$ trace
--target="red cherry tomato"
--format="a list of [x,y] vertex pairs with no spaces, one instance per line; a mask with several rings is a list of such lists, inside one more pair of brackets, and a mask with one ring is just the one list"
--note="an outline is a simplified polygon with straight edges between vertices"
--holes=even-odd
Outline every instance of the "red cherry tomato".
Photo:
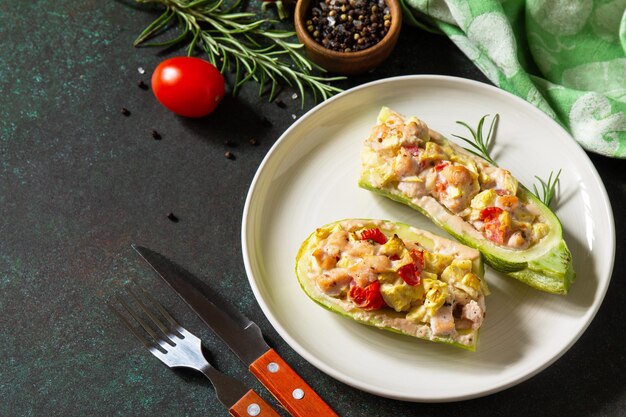
[[348,295],[353,301],[357,307],[359,307],[365,310],[377,310],[385,306],[386,304],[380,292],[380,285],[379,281],[373,281],[365,287],[358,286],[355,281],[351,281],[350,288]]
[[189,117],[202,117],[214,111],[224,95],[224,78],[215,66],[208,62],[199,58],[189,57],[175,57],[164,61],[158,65],[152,76],[152,88],[155,96],[162,105],[178,115]]

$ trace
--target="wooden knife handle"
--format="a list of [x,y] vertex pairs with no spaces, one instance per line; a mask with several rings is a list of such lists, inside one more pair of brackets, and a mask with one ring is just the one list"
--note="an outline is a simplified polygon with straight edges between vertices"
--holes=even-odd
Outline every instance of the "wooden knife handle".
[[281,358],[274,349],[270,348],[267,352],[250,365],[250,370],[289,412],[293,417],[309,417],[313,416],[317,417],[338,416],[304,380]]
[[256,416],[261,417],[280,417],[280,415],[267,403],[253,390],[251,389],[236,403],[228,410],[230,414],[235,417],[252,417]]

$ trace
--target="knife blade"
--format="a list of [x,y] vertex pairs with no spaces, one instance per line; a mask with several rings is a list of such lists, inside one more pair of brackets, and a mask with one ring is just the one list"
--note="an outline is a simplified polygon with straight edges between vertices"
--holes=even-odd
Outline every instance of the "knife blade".
[[338,416],[324,401],[265,341],[259,326],[238,312],[239,320],[234,319],[204,294],[192,281],[199,281],[191,273],[164,256],[147,248],[133,244],[133,248],[183,300],[230,348],[257,378],[294,417],[327,416]]

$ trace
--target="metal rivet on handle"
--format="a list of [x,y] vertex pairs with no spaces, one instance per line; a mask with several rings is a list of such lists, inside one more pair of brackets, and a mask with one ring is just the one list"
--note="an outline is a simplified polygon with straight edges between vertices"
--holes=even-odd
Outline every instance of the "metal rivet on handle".
[[257,416],[260,414],[261,410],[260,406],[254,402],[247,407],[247,411],[248,415],[253,416]]
[[267,370],[268,368],[269,372],[274,373],[278,372],[279,369],[279,365],[278,364],[274,362],[270,362],[267,366]]
[[294,399],[299,400],[303,398],[305,394],[303,390],[299,388],[293,390],[292,395]]

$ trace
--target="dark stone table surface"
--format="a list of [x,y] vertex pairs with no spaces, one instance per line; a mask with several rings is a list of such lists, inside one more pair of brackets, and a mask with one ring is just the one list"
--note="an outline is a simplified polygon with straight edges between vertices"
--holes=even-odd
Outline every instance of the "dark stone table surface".
[[[238,97],[227,96],[213,115],[197,121],[179,118],[162,108],[149,92],[137,87],[164,57],[178,52],[132,47],[133,38],[157,15],[127,2],[99,0],[69,1],[1,0],[0,13],[0,416],[227,416],[208,381],[191,372],[172,372],[147,352],[108,310],[107,303],[131,279],[149,287],[173,314],[213,347],[221,343],[169,289],[160,283],[129,246],[137,241],[169,255],[190,269],[260,326],[267,340],[341,416],[626,416],[626,315],[624,305],[626,265],[625,249],[626,162],[589,155],[604,181],[614,210],[617,233],[617,257],[608,294],[594,321],[577,343],[548,369],[513,388],[475,400],[438,404],[400,402],[367,394],[330,378],[297,355],[277,334],[260,309],[247,282],[240,245],[240,224],[246,193],[256,170],[271,146],[292,121],[314,105],[309,101],[303,110],[288,88],[280,93],[286,109],[257,96],[254,85],[246,86]],[[376,79],[405,74],[446,74],[488,82],[449,40],[405,25],[399,44],[390,58],[380,69],[338,84],[345,89]],[[214,352],[213,364],[258,390],[271,402],[271,396],[228,351]],[[165,218],[170,210],[181,219],[177,224]],[[152,128],[163,134],[160,141],[151,139]],[[228,149],[237,156],[233,161],[223,157]],[[131,110],[128,118],[119,113],[122,106]],[[236,147],[226,147],[225,140],[233,141]],[[254,137],[257,147],[247,143]]]

